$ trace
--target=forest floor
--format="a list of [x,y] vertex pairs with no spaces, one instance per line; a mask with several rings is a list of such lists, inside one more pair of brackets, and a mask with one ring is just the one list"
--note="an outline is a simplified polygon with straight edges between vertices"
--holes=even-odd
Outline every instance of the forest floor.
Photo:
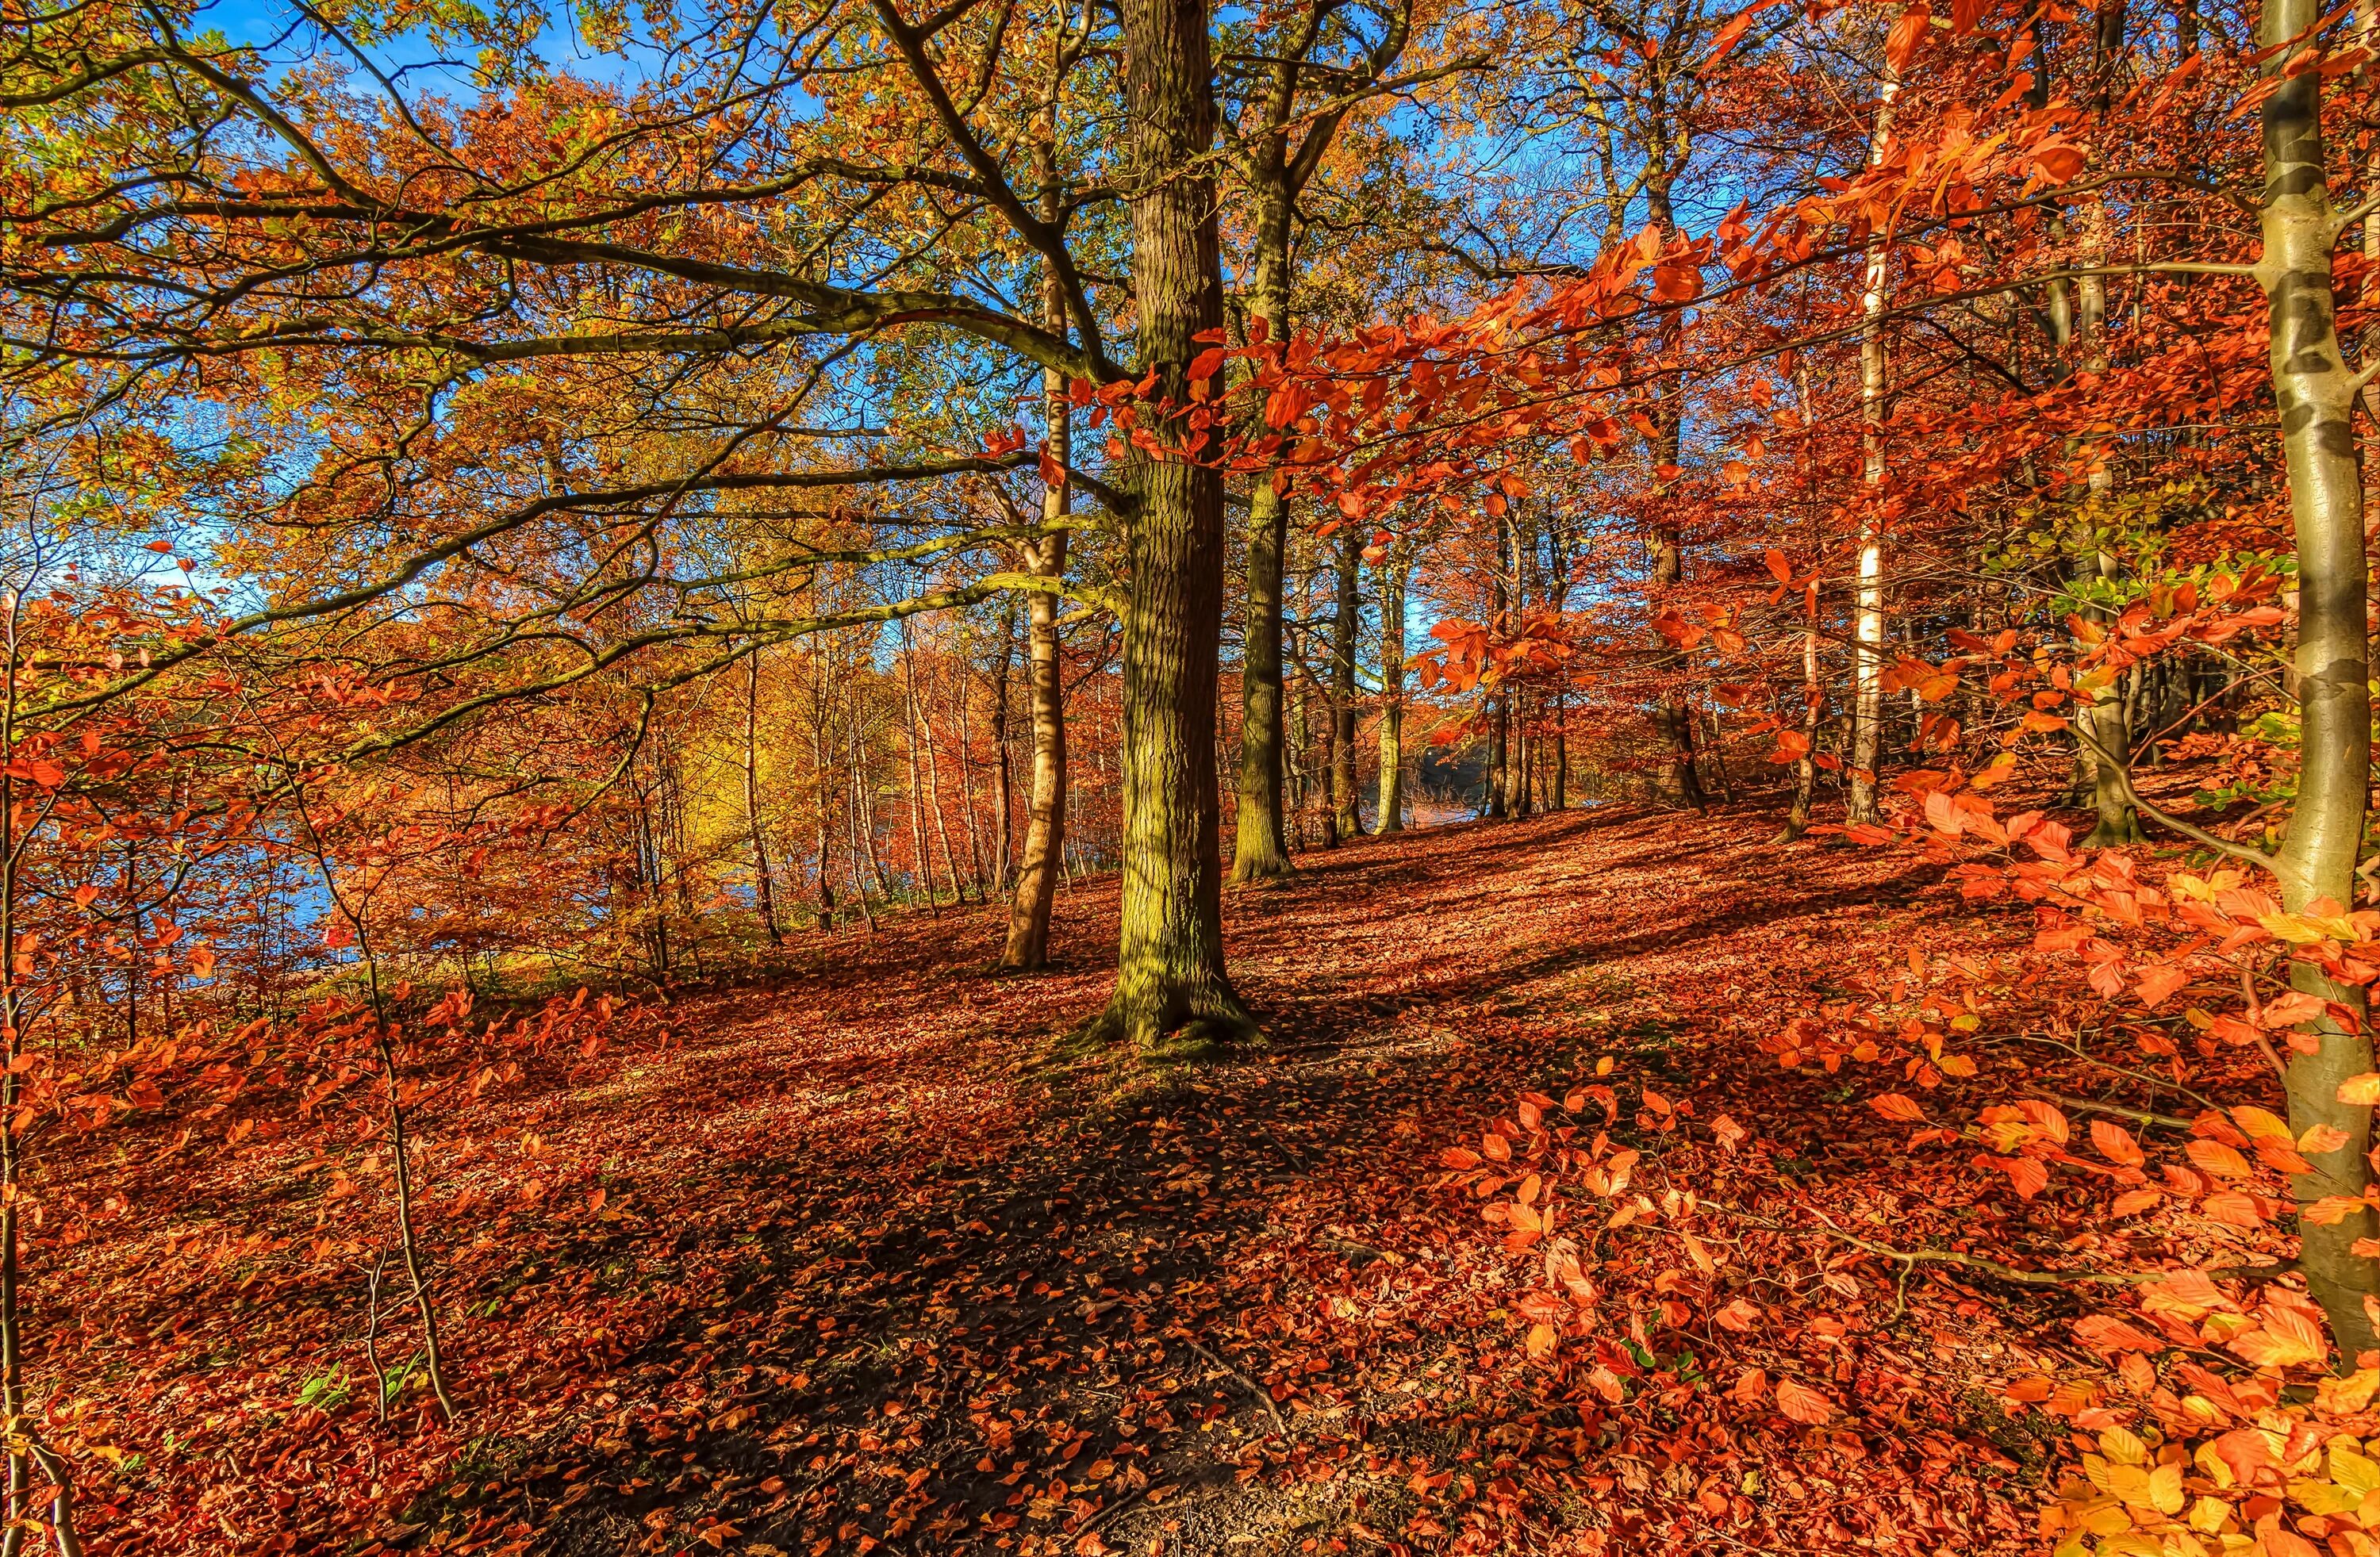
[[[1888,978],[1915,945],[1985,935],[1926,866],[1820,839],[1772,846],[1773,820],[1742,808],[1697,818],[1615,804],[1522,821],[1439,827],[1304,857],[1294,881],[1228,897],[1231,968],[1271,1042],[1236,1060],[1155,1077],[1050,1056],[1107,990],[1115,886],[1086,881],[1060,898],[1057,972],[1026,980],[986,977],[998,926],[981,908],[802,942],[801,970],[773,984],[679,997],[635,1036],[426,1121],[424,1205],[463,1425],[449,1435],[414,1383],[382,1426],[360,1388],[361,1278],[337,1261],[175,1263],[212,1238],[299,1253],[327,1216],[321,1143],[157,1161],[125,1182],[184,1179],[172,1218],[139,1199],[73,1277],[107,1312],[62,1314],[46,1359],[114,1426],[119,1482],[84,1494],[96,1551],[595,1553],[1272,1553],[1324,1551],[1973,1551],[2026,1550],[2056,1424],[2009,1412],[1997,1391],[2076,1352],[2063,1298],[1909,1279],[1815,1237],[1738,1250],[1712,1282],[1765,1304],[1756,1333],[1664,1326],[1653,1284],[1627,1299],[1596,1351],[1530,1359],[1514,1310],[1544,1261],[1507,1251],[1438,1161],[1531,1088],[1559,1096],[1610,1057],[1614,1081],[1660,1089],[1665,1113],[1612,1128],[1682,1149],[1724,1115],[1750,1142],[1717,1181],[1749,1203],[1778,1193],[1900,1233],[1944,1203],[1864,1097],[1894,1082],[1783,1069],[1757,1046],[1790,1017]],[[1727,1385],[1753,1362],[1815,1382],[1841,1413],[1817,1428],[1734,1400]],[[1580,1380],[1597,1357],[1639,1361],[1635,1397],[1607,1407]],[[394,1366],[411,1322],[384,1297],[379,1319]]]

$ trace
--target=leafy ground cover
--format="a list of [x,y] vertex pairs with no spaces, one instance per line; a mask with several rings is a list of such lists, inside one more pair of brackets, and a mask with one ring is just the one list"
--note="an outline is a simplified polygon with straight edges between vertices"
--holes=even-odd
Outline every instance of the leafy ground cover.
[[[68,1250],[37,1366],[70,1381],[52,1422],[115,1464],[114,1483],[84,1494],[94,1551],[787,1552],[1643,1550],[1970,1551],[2029,1549],[2067,1428],[2008,1397],[2013,1381],[2097,1364],[2073,1343],[2071,1299],[1863,1252],[1988,1233],[1994,1250],[2058,1247],[2058,1210],[1977,1195],[1961,1163],[1912,1151],[1848,1075],[1780,1068],[1762,1046],[1791,1014],[1867,998],[1921,947],[2022,933],[1965,909],[1937,866],[1817,839],[1773,849],[1757,817],[1612,808],[1432,830],[1307,857],[1294,882],[1231,898],[1232,966],[1273,1042],[1242,1061],[1132,1080],[1052,1043],[1103,997],[1114,886],[1086,882],[1062,901],[1062,971],[1028,980],[985,977],[998,930],[982,912],[898,918],[880,935],[808,940],[805,968],[780,983],[686,996],[524,1061],[518,1079],[424,1099],[419,1170],[461,1426],[435,1425],[391,1271],[370,1280],[388,1182],[367,1114],[180,1104],[80,1167],[110,1233]],[[1540,1357],[1528,1339],[1543,1251],[1505,1247],[1445,1154],[1527,1092],[1558,1097],[1584,1084],[1620,1092],[1607,1136],[1742,1213],[1688,1261],[1613,1237],[1588,1249],[1608,1326]],[[368,1345],[388,1380],[382,1424]]]

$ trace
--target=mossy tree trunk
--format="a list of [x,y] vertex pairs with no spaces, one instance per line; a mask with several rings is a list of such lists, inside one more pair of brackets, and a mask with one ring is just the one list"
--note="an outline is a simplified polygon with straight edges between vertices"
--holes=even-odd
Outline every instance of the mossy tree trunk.
[[[1226,974],[1222,946],[1215,726],[1223,561],[1223,490],[1217,471],[1174,453],[1145,453],[1135,476],[1138,504],[1129,527],[1130,579],[1124,622],[1123,768],[1122,907],[1117,988],[1093,1031],[1147,1052],[1189,1051],[1256,1032]],[[1211,435],[1191,428],[1189,367],[1222,318],[1215,188],[1200,169],[1216,130],[1208,14],[1204,0],[1123,0],[1127,105],[1132,130],[1128,181],[1141,373],[1155,372],[1158,390],[1142,421],[1161,449],[1197,448]]]

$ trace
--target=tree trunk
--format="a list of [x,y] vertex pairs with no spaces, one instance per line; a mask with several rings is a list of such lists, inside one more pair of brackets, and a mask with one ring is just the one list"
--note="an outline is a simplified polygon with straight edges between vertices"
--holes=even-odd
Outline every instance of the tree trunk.
[[[1507,773],[1511,763],[1512,696],[1509,686],[1499,682],[1490,696],[1487,791],[1483,808],[1486,817],[1499,820],[1507,815]],[[1496,527],[1496,553],[1490,578],[1490,623],[1500,631],[1509,607],[1508,562],[1511,533],[1509,517],[1499,515]]]
[[917,694],[914,660],[905,622],[902,624],[905,688],[925,749],[928,783],[931,799],[929,810],[933,831],[941,848],[945,869],[952,886],[955,903],[965,904],[965,892],[949,834],[945,804],[940,780],[938,754],[931,729],[932,708]]
[[[1136,473],[1139,505],[1131,525],[1123,658],[1123,875],[1117,988],[1094,1031],[1148,1052],[1191,1054],[1257,1031],[1226,976],[1220,928],[1220,806],[1213,741],[1222,586],[1222,487],[1214,469],[1160,454],[1142,453]],[[1122,0],[1130,143],[1129,198],[1140,369],[1158,379],[1149,429],[1160,446],[1202,447],[1212,435],[1189,426],[1190,361],[1219,331],[1223,311],[1213,181],[1203,170],[1215,131],[1208,18],[1205,0]]]
[[[1848,823],[1870,823],[1876,815],[1885,620],[1882,514],[1876,492],[1885,477],[1884,428],[1887,377],[1883,325],[1889,260],[1888,247],[1879,236],[1870,242],[1864,280],[1861,380],[1864,484],[1870,489],[1869,502],[1862,515],[1858,548],[1852,672],[1853,740],[1849,760]],[[1897,72],[1888,62],[1871,136],[1869,166],[1879,165],[1888,151],[1900,84]]]
[[[1268,472],[1254,486],[1245,533],[1247,552],[1243,660],[1241,746],[1232,881],[1245,883],[1292,875],[1282,805],[1283,768],[1282,585],[1288,513],[1281,475]],[[1257,210],[1253,283],[1247,303],[1251,321],[1262,321],[1269,340],[1283,340],[1289,332],[1291,207],[1284,138],[1275,132],[1260,142],[1252,172]],[[1276,95],[1289,91],[1287,80],[1276,79]]]
[[[2129,783],[2133,728],[2114,674],[2103,667],[2086,677],[2079,723],[2091,738],[2095,820],[2085,845],[2108,847],[2143,839]],[[2086,369],[2103,375],[2110,363],[2107,338],[2106,278],[2096,272],[2106,264],[2108,215],[2104,199],[2095,199],[2084,210],[2075,308]],[[2103,501],[2114,489],[2114,475],[2107,461],[2111,451],[2103,446],[2095,451],[2087,480],[2092,537],[2076,571],[2110,585],[2120,574],[2120,559],[2095,545],[2095,531],[2107,519]],[[2103,126],[2110,104],[2115,64],[2122,51],[2127,10],[2123,0],[2102,5],[2095,18],[2095,116]],[[2107,622],[2115,614],[2106,604],[2085,604],[2082,614],[2094,621]]]
[[[2295,659],[2302,723],[2300,791],[2280,859],[2284,903],[2291,913],[2337,913],[2351,904],[2371,775],[2362,484],[2352,422],[2353,387],[2338,343],[2331,253],[2340,233],[2330,204],[2320,122],[2321,72],[2286,73],[2290,53],[2280,45],[2311,30],[2323,12],[2315,0],[2265,0],[2260,42],[2275,54],[2265,69],[2283,78],[2261,105],[2265,174],[2258,277],[2269,303],[2270,363],[2285,450],[2297,550],[2301,613]],[[2286,1080],[2292,1131],[2329,1126],[2344,1137],[2337,1151],[2304,1153],[2313,1170],[2291,1181],[2301,1207],[2326,1196],[2361,1197],[2374,1178],[2368,1158],[2373,1111],[2338,1101],[2340,1082],[2374,1069],[2364,988],[2331,982],[2314,961],[2291,960],[2292,985],[2355,1012],[2354,1032],[2329,1020],[2310,1026],[2316,1052],[2293,1056]],[[2310,1292],[2325,1310],[2345,1367],[2379,1344],[2372,1306],[2380,1287],[2380,1262],[2357,1255],[2354,1242],[2380,1232],[2369,1209],[2325,1226],[2301,1216],[2301,1263]]]
[[[1532,703],[1523,687],[1509,688],[1506,698],[1508,718],[1503,804],[1504,814],[1520,818],[1528,815],[1532,810],[1531,757],[1536,743],[1529,735],[1526,714]],[[1530,561],[1536,546],[1534,526],[1516,506],[1508,509],[1505,524],[1510,545],[1512,587],[1502,629],[1510,640],[1517,640],[1525,627],[1530,596]]]
[[1335,833],[1342,839],[1352,839],[1361,836],[1356,742],[1358,718],[1356,668],[1361,614],[1358,589],[1360,539],[1354,525],[1342,525],[1335,565],[1335,613],[1332,643],[1330,695],[1333,728],[1333,760],[1330,778]]
[[1013,765],[1009,743],[1011,673],[1014,658],[1016,625],[1013,596],[1000,618],[1002,628],[997,670],[991,684],[992,705],[990,723],[996,759],[993,779],[996,837],[993,851],[993,877],[997,889],[1005,894],[1013,884],[1014,816]]
[[954,725],[964,811],[970,852],[970,879],[975,886],[978,902],[989,903],[990,887],[974,781],[971,738],[969,732],[965,676],[962,674],[958,690]]
[[[1803,706],[1801,731],[1805,745],[1795,765],[1795,786],[1787,821],[1774,842],[1791,841],[1804,834],[1812,819],[1817,767],[1815,760],[1825,696],[1821,668],[1816,592],[1814,585],[1805,597],[1804,610],[1809,624],[1802,638]],[[1808,472],[1812,557],[1826,554],[1821,505],[1818,501],[1816,468],[1805,436],[1795,461]],[[1806,365],[1796,375],[1797,399],[1804,429],[1815,425]]]
[[858,717],[856,710],[850,728],[846,818],[846,841],[850,887],[868,933],[875,935],[880,927],[868,897],[866,874],[862,870],[863,855],[873,863],[873,817],[864,774]]
[[1381,631],[1380,681],[1382,689],[1382,709],[1378,733],[1378,791],[1376,833],[1388,834],[1402,830],[1403,785],[1402,727],[1404,706],[1405,647],[1404,624],[1406,563],[1390,556],[1379,563]]
[[918,878],[924,887],[930,916],[938,918],[940,906],[932,868],[929,842],[923,817],[925,801],[918,754],[919,737],[908,641],[905,622],[899,652],[903,672],[902,693],[905,742],[908,777],[908,808],[913,855]]
[[[1027,831],[1001,968],[1014,972],[1045,967],[1054,896],[1064,861],[1067,764],[1063,681],[1058,622],[1061,599],[1054,592],[1036,591],[1027,594],[1029,685],[1033,758]],[[1043,383],[1046,452],[1057,477],[1044,484],[1043,523],[1055,525],[1066,519],[1070,505],[1071,424],[1065,381],[1062,374],[1045,370]],[[1054,228],[1062,215],[1054,151],[1060,73],[1057,52],[1053,47],[1052,79],[1038,153],[1042,220]],[[1040,576],[1062,578],[1066,565],[1067,534],[1062,528],[1042,538],[1027,563]],[[1068,323],[1062,286],[1053,269],[1045,265],[1043,291],[1044,327],[1063,340]]]
[[746,819],[753,853],[756,882],[756,907],[771,947],[783,947],[783,935],[776,915],[765,827],[760,806],[757,768],[757,721],[759,651],[757,645],[747,657],[747,694],[746,713],[744,766]]
[[[833,799],[831,766],[825,744],[825,688],[813,688],[812,748],[819,812],[816,838],[818,878],[818,919],[820,931],[832,932],[836,904],[832,881],[832,827]],[[814,662],[814,674],[824,675],[824,666]]]

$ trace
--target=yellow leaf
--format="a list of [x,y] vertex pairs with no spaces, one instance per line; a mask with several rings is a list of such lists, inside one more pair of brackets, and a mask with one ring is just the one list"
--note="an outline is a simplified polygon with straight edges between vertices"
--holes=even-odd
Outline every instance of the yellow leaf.
[[2109,1461],[2119,1466],[2141,1466],[2147,1460],[2147,1448],[2143,1440],[2127,1429],[2120,1426],[2113,1426],[2102,1431],[2098,1440],[2100,1449]]
[[2361,1502],[2359,1496],[2329,1481],[2298,1478],[2289,1481],[2286,1488],[2290,1499],[2312,1513],[2326,1515],[2350,1512]]
[[[2334,1441],[2329,1449],[2329,1473],[2332,1480],[2356,1496],[2359,1501],[2363,1494],[2380,1489],[2380,1464],[2345,1445],[2342,1441]],[[2366,1369],[2365,1373],[2374,1372]]]
[[2353,1106],[2371,1106],[2380,1104],[2380,1073],[2364,1073],[2350,1079],[2339,1085],[2337,1094],[2337,1101]]
[[2131,1528],[2131,1519],[2121,1503],[2110,1503],[2092,1512],[2085,1519],[2084,1526],[2091,1533],[2106,1537],[2119,1536]]
[[2149,1471],[2138,1465],[2111,1465],[2107,1473],[2109,1492],[2127,1504],[2137,1507],[2150,1507],[2151,1503]]
[[2240,1128],[2252,1139],[2273,1137],[2288,1141],[2293,1139],[2286,1121],[2268,1111],[2251,1105],[2233,1108],[2231,1112]]
[[2310,945],[2328,937],[2326,932],[2320,923],[2303,917],[2286,914],[2259,915],[2259,924],[2278,938],[2294,945]]
[[2150,1503],[2160,1513],[2169,1515],[2178,1515],[2184,1506],[2183,1472],[2181,1463],[2175,1462],[2158,1466],[2149,1476]]

